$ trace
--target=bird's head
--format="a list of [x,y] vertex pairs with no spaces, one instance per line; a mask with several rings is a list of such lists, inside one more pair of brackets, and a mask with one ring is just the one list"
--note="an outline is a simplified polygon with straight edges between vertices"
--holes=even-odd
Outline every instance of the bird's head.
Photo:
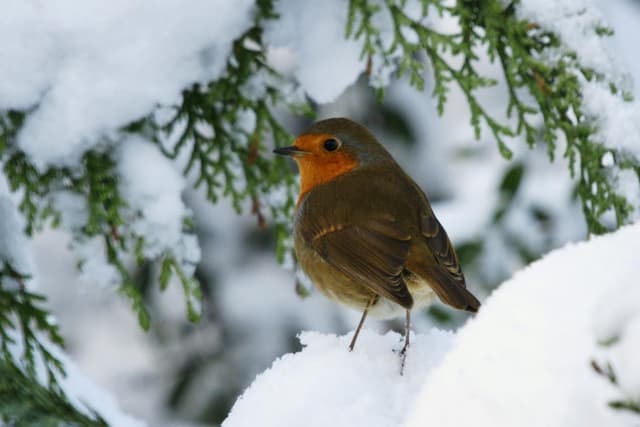
[[301,177],[301,196],[316,186],[330,181],[357,168],[361,168],[393,161],[388,152],[365,127],[345,118],[331,118],[314,123],[309,129],[297,137],[292,146],[274,149],[274,153],[290,156],[297,162]]

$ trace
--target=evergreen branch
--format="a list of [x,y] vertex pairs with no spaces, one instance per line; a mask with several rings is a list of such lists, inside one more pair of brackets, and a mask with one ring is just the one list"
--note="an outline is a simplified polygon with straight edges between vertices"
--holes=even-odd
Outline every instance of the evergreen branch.
[[[42,172],[35,168],[29,161],[24,153],[16,149],[13,144],[8,144],[5,151],[7,157],[4,163],[4,169],[12,190],[23,194],[19,207],[26,219],[26,233],[30,234],[42,228],[49,218],[53,226],[59,225],[63,212],[59,212],[55,209],[51,195],[56,192],[62,191],[74,194],[86,201],[87,211],[84,223],[80,228],[72,230],[75,240],[80,242],[95,238],[101,239],[104,243],[107,261],[120,275],[120,292],[129,299],[143,329],[148,330],[150,323],[150,316],[138,285],[134,281],[122,257],[133,252],[139,264],[147,260],[142,251],[146,237],[136,235],[126,225],[123,219],[123,212],[128,207],[119,190],[119,183],[112,152],[108,151],[102,152],[88,151],[82,159],[82,168],[80,173],[67,168],[49,168]],[[190,279],[189,284],[190,293],[187,297],[191,304],[188,309],[190,319],[197,319],[193,308],[196,282]],[[79,267],[83,268],[83,263],[79,262]]]
[[[573,176],[578,168],[578,193],[589,230],[593,233],[603,233],[610,229],[603,223],[602,216],[609,211],[614,212],[617,227],[625,223],[631,211],[631,205],[615,187],[615,177],[603,168],[600,160],[605,153],[612,153],[617,159],[626,155],[606,146],[598,139],[595,118],[585,116],[583,105],[581,80],[607,82],[609,78],[581,64],[575,52],[570,51],[554,33],[541,30],[538,24],[516,19],[515,11],[519,2],[514,0],[506,8],[497,0],[484,1],[462,0],[452,5],[436,0],[422,0],[422,16],[418,19],[408,16],[404,11],[405,3],[385,0],[384,5],[393,22],[393,41],[389,49],[383,49],[381,31],[372,24],[374,13],[384,13],[368,0],[350,0],[346,35],[362,42],[364,52],[371,56],[381,57],[386,61],[395,60],[398,76],[409,73],[409,83],[419,90],[424,89],[423,66],[419,59],[419,52],[424,52],[432,65],[433,79],[433,95],[437,101],[437,109],[442,115],[452,83],[456,84],[465,96],[471,115],[471,122],[476,138],[480,137],[483,123],[487,125],[503,156],[509,159],[512,155],[505,138],[523,136],[530,148],[538,141],[545,143],[551,160],[554,156],[558,134],[563,134],[567,144],[565,155],[569,160],[570,171]],[[488,113],[478,98],[478,90],[496,85],[496,81],[481,74],[476,68],[477,52],[483,49],[491,61],[499,61],[509,95],[506,111],[507,117],[515,117],[515,128],[503,123]],[[459,22],[459,31],[447,34],[436,31],[424,23],[428,11],[432,6],[440,16],[448,15]],[[640,180],[639,159],[616,163],[616,169],[632,169]],[[553,48],[558,57],[553,63],[541,59],[543,53]],[[594,36],[602,37],[612,34],[611,29],[599,27],[594,29]],[[609,81],[610,90],[627,101],[631,98],[626,94],[619,94],[614,83]],[[542,117],[544,124],[542,135],[538,136],[536,117]],[[530,102],[523,101],[525,94],[532,98]],[[409,34],[418,35],[416,41]]]
[[[24,282],[28,277],[20,274],[5,262],[0,272],[0,421],[9,426],[39,427],[43,426],[60,427],[69,425],[90,427],[107,425],[100,415],[89,408],[85,408],[88,414],[80,411],[69,402],[59,382],[59,378],[66,375],[63,363],[50,351],[50,346],[65,346],[57,324],[51,321],[51,314],[41,305],[47,300],[44,296],[27,291]],[[17,282],[19,286],[16,290],[4,288],[4,279],[10,279]],[[45,344],[42,338],[46,336],[50,344]]]
[[[284,145],[291,137],[283,133],[269,106],[269,102],[282,100],[277,89],[269,85],[261,96],[254,99],[247,89],[256,75],[263,75],[266,84],[270,78],[277,82],[278,76],[266,64],[262,52],[248,49],[244,46],[244,39],[260,40],[260,33],[255,27],[234,43],[234,55],[227,65],[227,71],[223,77],[211,83],[205,88],[197,85],[183,93],[182,104],[177,108],[175,116],[166,124],[158,128],[161,133],[155,140],[160,140],[169,135],[179,126],[180,136],[172,148],[163,150],[169,157],[175,158],[185,149],[191,150],[184,170],[185,174],[196,172],[195,187],[205,186],[207,198],[216,203],[220,195],[230,197],[237,211],[241,211],[241,203],[248,198],[256,197],[263,180],[271,168],[271,161],[263,158],[264,140],[268,135],[279,145]],[[287,180],[286,174],[280,178]],[[247,123],[239,123],[244,119]]]
[[[295,180],[284,159],[273,160],[264,156],[270,138],[278,146],[287,145],[291,137],[280,125],[272,112],[273,105],[286,101],[281,89],[287,84],[266,63],[263,50],[254,47],[260,44],[262,20],[275,18],[273,2],[264,0],[257,3],[256,26],[234,41],[232,54],[227,63],[227,71],[221,78],[203,87],[196,86],[184,92],[182,104],[175,109],[175,116],[165,125],[157,126],[150,116],[123,127],[123,132],[145,132],[158,142],[163,135],[183,127],[177,143],[169,149],[159,144],[165,155],[174,160],[184,150],[189,150],[189,159],[185,167],[185,174],[196,174],[195,187],[204,186],[209,199],[215,202],[220,195],[229,197],[238,212],[245,200],[250,199],[259,222],[265,221],[261,200],[277,187],[285,188],[286,202],[275,205],[267,203],[276,222],[276,233],[278,237],[278,256],[282,259],[286,247],[283,217],[288,217],[292,211]],[[120,291],[129,298],[143,328],[149,328],[149,316],[142,293],[132,279],[123,257],[133,252],[139,264],[146,261],[144,254],[145,236],[137,236],[124,224],[123,213],[129,207],[120,195],[111,142],[105,142],[103,152],[89,151],[82,158],[82,171],[61,167],[50,167],[45,170],[38,170],[15,144],[15,137],[26,113],[10,111],[0,115],[0,158],[12,190],[21,195],[20,209],[26,220],[26,231],[30,235],[44,226],[49,218],[53,226],[59,225],[64,213],[56,211],[51,194],[57,192],[69,192],[86,201],[87,215],[83,226],[72,231],[77,242],[99,237],[104,244],[106,260],[120,274]],[[199,317],[196,308],[200,293],[199,286],[176,257],[168,251],[158,260],[165,271],[177,274],[185,293],[188,317],[193,321]],[[298,105],[303,111],[308,112],[308,107]],[[169,282],[166,276],[161,288]]]
[[[275,220],[278,258],[282,260],[288,247],[288,227],[286,223],[293,210],[295,189],[295,179],[285,160],[280,158],[274,159],[267,150],[269,141],[276,146],[288,145],[292,138],[275,117],[273,111],[276,105],[283,104],[298,112],[312,114],[307,103],[293,103],[283,92],[283,87],[290,85],[267,64],[261,44],[262,36],[262,21],[273,16],[269,11],[273,4],[265,1],[256,17],[256,24],[234,42],[231,56],[227,62],[227,69],[221,78],[204,86],[196,85],[183,92],[182,102],[174,111],[173,116],[164,124],[154,123],[149,117],[149,122],[155,130],[154,139],[168,157],[174,159],[186,151],[187,159],[184,169],[185,175],[195,176],[195,187],[204,187],[207,198],[214,203],[222,196],[230,198],[236,211],[240,212],[245,202],[249,200],[259,225],[264,225],[266,221],[261,206],[268,205],[271,215]],[[286,202],[275,205],[263,200],[277,188],[284,188]],[[162,142],[177,133],[175,141],[168,146]],[[187,290],[187,282],[181,281]]]
[[[42,361],[46,376],[46,381],[49,387],[57,387],[57,376],[65,374],[63,365],[41,341],[40,334],[46,335],[53,345],[64,346],[64,341],[56,324],[52,322],[49,312],[40,305],[46,300],[44,296],[27,291],[23,283],[28,277],[19,274],[4,262],[4,266],[0,273],[0,341],[1,359],[22,365],[28,375],[35,378],[38,358]],[[21,287],[15,291],[5,289],[2,284],[3,278],[10,278],[19,282]],[[17,350],[22,354],[18,357],[14,356]],[[20,337],[21,343],[16,342],[15,337]]]
[[166,255],[161,264],[161,270],[159,279],[161,290],[165,290],[173,274],[177,275],[182,286],[186,301],[187,307],[187,317],[190,321],[195,322],[199,321],[201,316],[200,303],[202,299],[202,292],[198,281],[192,277],[188,276],[177,261],[172,256]]
[[62,427],[67,426],[90,427],[105,427],[109,424],[95,411],[87,409],[90,415],[81,412],[72,405],[61,390],[43,386],[30,375],[25,374],[18,366],[10,360],[0,360],[0,420],[8,426],[35,427]]

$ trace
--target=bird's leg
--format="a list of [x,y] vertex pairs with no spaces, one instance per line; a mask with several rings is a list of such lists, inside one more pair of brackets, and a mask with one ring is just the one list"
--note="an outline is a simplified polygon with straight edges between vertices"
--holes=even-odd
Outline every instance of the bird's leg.
[[377,297],[372,297],[367,303],[364,309],[362,316],[356,329],[354,333],[354,335],[349,346],[349,351],[353,351],[357,338],[367,316],[369,307],[375,302],[376,298]]
[[401,361],[401,369],[400,373],[402,376],[404,368],[406,359],[407,350],[409,346],[410,342],[410,311],[406,309],[406,321],[405,325],[404,344],[402,350],[400,351]]

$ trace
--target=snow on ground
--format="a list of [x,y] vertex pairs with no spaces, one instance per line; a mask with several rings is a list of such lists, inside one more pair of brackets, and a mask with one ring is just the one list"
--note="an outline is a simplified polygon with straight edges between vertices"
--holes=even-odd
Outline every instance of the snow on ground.
[[[557,250],[516,274],[489,297],[478,314],[454,335],[437,330],[415,336],[408,356],[405,376],[399,376],[399,357],[390,350],[400,347],[399,336],[393,332],[382,336],[365,329],[353,354],[346,350],[350,335],[339,337],[308,332],[301,335],[301,341],[306,347],[299,353],[285,355],[259,376],[238,400],[223,426],[228,427],[251,425],[274,426],[321,425],[344,426],[362,425],[373,426],[458,426],[472,423],[478,426],[629,426],[638,417],[610,409],[606,402],[621,398],[621,393],[593,371],[590,365],[592,359],[612,361],[625,391],[631,396],[640,396],[640,363],[637,355],[640,350],[640,299],[630,300],[640,275],[640,222],[611,234]],[[602,335],[618,337],[619,342],[608,349],[597,344]],[[623,313],[612,306],[626,295]]]
[[[615,305],[619,295],[628,295],[636,288],[640,269],[637,255],[640,251],[640,222],[612,234],[569,246],[556,251],[521,271],[495,291],[486,302],[475,320],[459,331],[454,348],[425,384],[408,426],[424,425],[426,420],[437,420],[439,426],[460,426],[460,404],[464,404],[464,411],[478,426],[629,426],[631,420],[608,408],[607,402],[619,397],[617,392],[591,369],[590,361],[602,353],[593,325],[609,321],[602,308]],[[640,374],[640,359],[636,359],[635,366],[625,365],[625,372],[618,372],[620,377],[637,378]],[[629,357],[640,352],[640,341],[630,342]],[[640,300],[635,305],[635,315],[640,314]]]
[[400,359],[397,351],[402,347],[402,336],[392,331],[383,336],[369,330],[363,330],[353,352],[346,350],[352,335],[337,336],[308,332],[300,334],[300,341],[305,347],[301,353],[288,354],[277,360],[269,370],[257,377],[253,384],[237,401],[223,427],[239,427],[257,425],[265,427],[300,426],[349,426],[386,427],[400,425],[413,405],[417,394],[425,377],[441,360],[451,346],[452,333],[434,329],[429,333],[416,336],[406,363],[404,375],[400,376]]

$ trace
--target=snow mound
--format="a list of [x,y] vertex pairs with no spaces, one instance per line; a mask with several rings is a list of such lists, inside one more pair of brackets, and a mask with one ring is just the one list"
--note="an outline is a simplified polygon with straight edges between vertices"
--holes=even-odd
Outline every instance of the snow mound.
[[412,335],[411,350],[407,357],[404,375],[400,376],[400,357],[395,351],[401,348],[402,338],[398,333],[390,332],[383,336],[363,329],[353,352],[346,350],[352,334],[343,336],[325,335],[313,332],[303,332],[299,338],[305,348],[299,353],[285,355],[276,361],[270,369],[258,376],[254,382],[237,401],[223,426],[228,427],[259,425],[263,427],[274,426],[349,426],[386,427],[402,425],[428,372],[439,363],[450,347],[453,334],[434,329],[427,334]]
[[[455,335],[437,330],[415,336],[409,351],[405,376],[399,376],[399,357],[390,350],[400,347],[400,336],[394,333],[381,336],[365,329],[353,354],[346,351],[350,336],[336,337],[307,332],[300,336],[305,347],[300,353],[284,355],[268,370],[257,378],[236,403],[224,427],[252,425],[272,426],[420,426],[431,425],[440,427],[472,424],[476,426],[580,426],[628,426],[638,421],[637,415],[611,409],[607,402],[640,395],[640,359],[636,356],[640,350],[640,299],[635,298],[640,270],[640,222],[611,234],[557,250],[518,273],[489,297],[478,314]],[[592,370],[591,360],[611,363],[619,379],[620,390]],[[613,339],[615,344],[603,347],[599,342]]]
[[[615,315],[616,310],[604,311],[601,306],[619,302],[617,295],[631,295],[640,274],[640,223],[611,234],[569,246],[556,251],[521,271],[494,292],[475,319],[458,332],[455,346],[425,384],[408,427],[424,425],[425,420],[437,421],[438,426],[458,426],[462,423],[461,412],[477,426],[629,426],[633,419],[609,408],[607,402],[620,398],[620,392],[592,370],[589,362],[600,357],[605,350],[598,343],[598,324],[612,322],[607,315]],[[618,373],[620,377],[637,378],[640,374],[640,359],[636,358],[635,368],[627,364]],[[640,315],[640,301],[636,301],[635,313]],[[640,349],[640,343],[635,341],[636,355]]]

